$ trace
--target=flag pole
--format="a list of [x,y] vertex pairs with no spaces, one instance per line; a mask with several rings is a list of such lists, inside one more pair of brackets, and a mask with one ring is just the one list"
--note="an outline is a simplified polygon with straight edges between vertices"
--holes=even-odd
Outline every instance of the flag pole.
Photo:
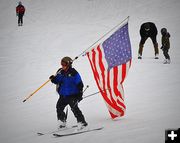
[[32,93],[25,99],[22,101],[24,102],[30,98],[32,96],[44,86],[50,81],[50,79],[48,80],[44,83]]
[[[32,96],[43,87],[50,81],[52,80],[50,79],[49,79],[45,82],[38,88],[26,98],[22,101],[24,102],[30,98]],[[61,72],[62,69],[61,69],[57,71],[55,75],[56,75]]]
[[123,23],[125,23],[123,22],[127,20],[128,21],[130,16],[129,16],[127,17],[122,21],[115,26],[106,33],[96,41],[86,49],[81,53],[73,59],[73,61],[77,59],[78,59],[78,57],[82,55],[83,56],[87,55],[86,54],[87,49],[88,50],[96,44],[106,36],[118,27]]

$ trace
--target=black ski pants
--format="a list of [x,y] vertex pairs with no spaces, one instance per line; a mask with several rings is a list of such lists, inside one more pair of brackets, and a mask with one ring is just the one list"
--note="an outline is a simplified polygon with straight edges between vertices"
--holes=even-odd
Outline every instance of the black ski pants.
[[57,102],[56,107],[57,115],[57,119],[63,121],[61,122],[66,122],[66,115],[64,111],[65,107],[68,105],[70,106],[73,113],[77,120],[77,122],[79,122],[86,123],[85,119],[81,111],[78,106],[78,100],[73,96],[66,97],[60,96],[59,100]]
[[18,17],[18,25],[22,25],[23,23],[23,14],[19,14]]
[[170,57],[168,53],[169,49],[163,49],[163,54],[165,57],[165,58],[170,60]]

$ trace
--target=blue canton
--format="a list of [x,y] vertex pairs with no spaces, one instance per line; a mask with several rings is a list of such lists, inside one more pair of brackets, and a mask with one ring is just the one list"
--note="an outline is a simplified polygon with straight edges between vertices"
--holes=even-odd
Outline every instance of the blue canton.
[[108,64],[108,70],[116,66],[121,65],[128,62],[132,57],[131,50],[131,46],[128,31],[128,23],[126,24],[120,28],[107,39],[102,43],[102,46],[104,50],[105,56],[105,58]]

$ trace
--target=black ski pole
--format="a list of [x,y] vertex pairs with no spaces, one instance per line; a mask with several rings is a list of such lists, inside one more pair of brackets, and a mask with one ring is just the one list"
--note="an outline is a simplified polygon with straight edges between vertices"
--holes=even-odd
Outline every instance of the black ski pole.
[[[87,89],[88,87],[89,89],[89,85],[87,85],[82,94],[82,96]],[[74,106],[75,107],[79,102],[80,101],[77,101]]]
[[[87,98],[96,94],[100,93],[100,91],[93,93],[83,97],[84,98],[82,99]],[[75,107],[79,102],[78,100],[74,106]]]
[[[96,92],[85,96],[84,95],[83,99],[86,98],[90,97],[91,96],[95,95],[101,92],[101,91]],[[110,89],[106,89],[102,91],[109,90]]]
[[83,99],[86,98],[88,98],[89,97],[97,94],[101,92],[99,91],[85,96],[84,95]]
[[87,85],[83,92],[84,93],[87,89],[88,87],[89,89],[89,85]]

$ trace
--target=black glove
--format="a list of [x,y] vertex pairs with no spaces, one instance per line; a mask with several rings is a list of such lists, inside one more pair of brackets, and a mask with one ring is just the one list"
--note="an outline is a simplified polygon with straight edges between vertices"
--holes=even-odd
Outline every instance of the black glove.
[[161,49],[164,50],[164,47],[162,45]]
[[52,75],[48,78],[52,80],[53,78],[54,80],[54,77],[56,76]]
[[51,80],[52,84],[55,77],[54,75],[52,75],[48,78]]
[[81,81],[77,86],[79,90],[79,93],[77,98],[78,100],[79,103],[83,98],[82,99],[83,93],[83,83]]
[[79,102],[84,98],[82,97],[83,93],[81,92],[80,92],[77,97],[78,102]]

